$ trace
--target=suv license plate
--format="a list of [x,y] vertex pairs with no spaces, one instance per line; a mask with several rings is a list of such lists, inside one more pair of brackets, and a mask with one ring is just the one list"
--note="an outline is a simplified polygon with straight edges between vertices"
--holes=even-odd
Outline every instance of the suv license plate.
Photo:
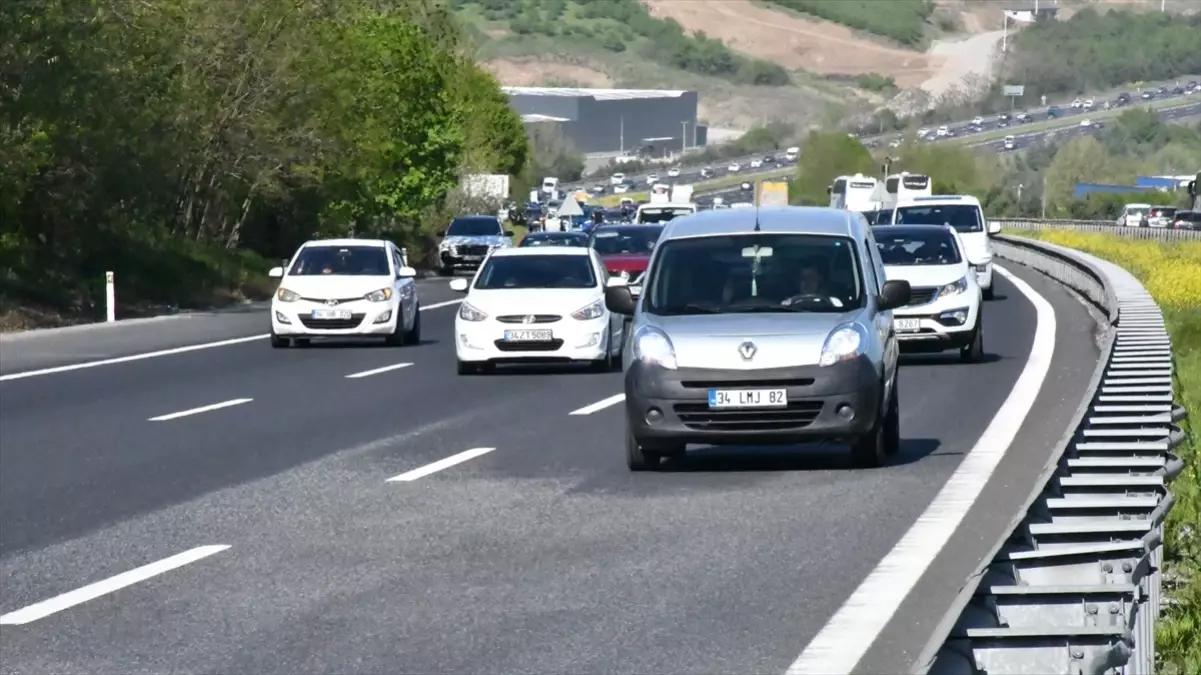
[[323,319],[346,320],[352,318],[352,312],[347,309],[314,309],[311,313],[311,318],[316,319]]
[[785,389],[754,389],[752,390],[710,390],[708,396],[708,403],[710,408],[778,408],[788,406],[787,393]]
[[512,330],[504,332],[504,340],[508,342],[522,342],[549,341],[553,339],[553,334],[551,330]]
[[899,332],[915,332],[920,330],[920,320],[918,319],[906,318],[894,319],[894,328]]

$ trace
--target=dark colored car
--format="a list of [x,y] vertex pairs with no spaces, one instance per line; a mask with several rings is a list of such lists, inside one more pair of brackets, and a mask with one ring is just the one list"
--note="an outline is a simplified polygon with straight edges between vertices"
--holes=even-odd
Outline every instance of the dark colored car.
[[1061,117],[1063,113],[1061,109],[1055,106],[1052,106],[1047,109],[1046,114],[1047,118],[1050,119]]
[[610,275],[627,277],[633,281],[638,279],[646,270],[655,246],[665,225],[604,225],[593,230],[589,236],[589,246],[597,251]]
[[862,212],[869,225],[875,226],[878,225],[891,225],[893,213],[892,209],[885,209],[883,210],[875,210]]
[[1197,230],[1201,231],[1201,211],[1186,210],[1176,211],[1172,225],[1172,229]]
[[528,234],[520,243],[519,247],[541,247],[552,246],[575,247],[587,247],[590,239],[586,233],[577,231],[557,232],[536,232]]

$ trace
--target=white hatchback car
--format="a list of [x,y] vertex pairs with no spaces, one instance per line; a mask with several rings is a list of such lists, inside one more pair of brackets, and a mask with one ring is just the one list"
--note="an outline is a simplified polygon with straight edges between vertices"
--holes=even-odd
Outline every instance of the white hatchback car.
[[977,362],[983,359],[982,292],[965,251],[965,247],[959,233],[949,225],[883,225],[872,228],[884,267],[887,280],[903,280],[909,282],[911,290],[909,303],[893,310],[894,329],[902,347],[905,351],[934,352],[959,349],[963,361]]
[[313,337],[347,338],[383,338],[389,345],[415,344],[420,341],[419,295],[414,280],[417,271],[405,265],[402,252],[391,241],[359,239],[311,240],[302,245],[285,268],[277,267],[268,272],[270,276],[281,280],[271,305],[271,345],[278,349],[292,344],[307,345]]
[[455,347],[459,374],[472,374],[506,363],[555,363],[588,362],[597,370],[607,371],[620,366],[624,324],[623,317],[609,313],[604,302],[604,290],[607,285],[621,285],[628,282],[618,276],[610,280],[599,255],[591,248],[558,247],[498,249],[490,255],[472,281],[460,278],[450,282],[451,289],[466,294],[455,320]]

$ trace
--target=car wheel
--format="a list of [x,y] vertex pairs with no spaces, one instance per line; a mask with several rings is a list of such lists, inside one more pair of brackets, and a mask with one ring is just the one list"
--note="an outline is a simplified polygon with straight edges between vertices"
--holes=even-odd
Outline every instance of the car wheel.
[[982,295],[984,300],[991,301],[995,299],[995,287],[991,285],[987,289],[983,289]]
[[396,324],[392,333],[388,334],[385,338],[385,344],[388,346],[401,346],[405,344],[405,339],[406,335],[403,318],[404,314],[403,307],[398,307],[398,315],[396,318]]
[[979,320],[977,326],[973,334],[972,341],[968,346],[961,348],[961,360],[968,363],[977,363],[983,360],[984,355],[983,336],[983,330]]
[[438,267],[437,271],[440,276],[452,276],[454,273],[454,268],[447,266]]
[[270,341],[271,347],[278,349],[282,348],[286,348],[290,346],[290,342],[287,338],[283,338],[273,333],[270,336]]
[[596,372],[604,373],[613,371],[614,367],[614,357],[612,349],[613,345],[613,339],[612,332],[610,332],[604,356],[592,362],[591,367]]
[[891,456],[899,453],[901,444],[899,416],[899,374],[895,376],[892,396],[888,405],[888,411],[884,420],[884,448],[885,454]]
[[311,340],[308,338],[292,338],[292,345],[297,347],[306,348],[311,346]]
[[628,469],[632,471],[650,471],[655,470],[660,466],[661,456],[658,452],[651,451],[642,447],[629,429],[627,423],[626,442],[626,457]]
[[405,343],[412,345],[419,345],[421,341],[421,311],[419,303],[415,310],[412,328],[405,333]]
[[885,459],[887,447],[887,431],[886,414],[882,410],[875,421],[871,430],[853,441],[851,448],[852,461],[857,466],[863,468],[873,468],[881,466],[885,463]]
[[457,373],[460,375],[471,375],[478,374],[480,371],[479,364],[472,362],[468,362],[460,360],[457,360]]

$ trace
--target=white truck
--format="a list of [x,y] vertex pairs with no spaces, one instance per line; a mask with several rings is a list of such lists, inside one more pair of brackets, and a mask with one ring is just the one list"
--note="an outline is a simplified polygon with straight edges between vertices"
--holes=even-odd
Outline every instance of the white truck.
[[469,174],[462,176],[460,185],[463,192],[468,198],[502,202],[510,197],[510,180],[508,175],[502,174]]
[[652,192],[649,202],[641,205],[637,208],[634,220],[635,224],[646,224],[663,223],[680,216],[694,214],[697,210],[697,205],[692,201],[693,185],[679,185],[670,189],[670,195],[666,192],[658,193]]

